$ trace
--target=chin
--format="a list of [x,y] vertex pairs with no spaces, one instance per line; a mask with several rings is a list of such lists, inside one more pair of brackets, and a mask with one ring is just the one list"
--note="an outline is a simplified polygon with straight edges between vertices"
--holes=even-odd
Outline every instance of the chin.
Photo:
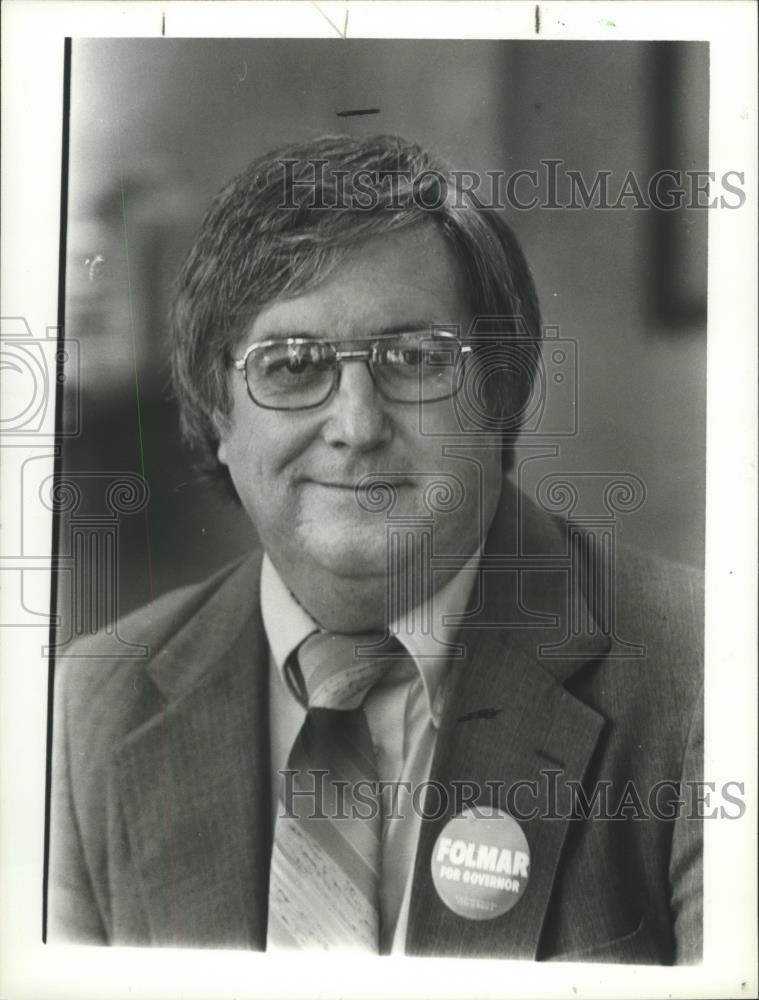
[[301,544],[296,555],[298,562],[306,561],[320,566],[336,577],[361,579],[360,578],[385,576],[387,567],[387,548],[386,537],[383,530],[381,537],[372,537],[363,532],[355,535],[350,532],[331,532],[318,537],[300,538]]

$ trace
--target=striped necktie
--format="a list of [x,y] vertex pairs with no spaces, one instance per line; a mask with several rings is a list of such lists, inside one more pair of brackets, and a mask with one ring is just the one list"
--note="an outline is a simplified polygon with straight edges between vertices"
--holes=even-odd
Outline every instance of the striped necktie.
[[291,751],[280,789],[280,810],[276,820],[270,879],[267,948],[344,949],[379,952],[379,889],[382,825],[376,789],[376,762],[362,704],[371,688],[397,659],[407,655],[395,640],[382,646],[380,654],[361,655],[364,646],[377,645],[378,636],[313,633],[286,664],[286,676],[296,695],[309,709]]

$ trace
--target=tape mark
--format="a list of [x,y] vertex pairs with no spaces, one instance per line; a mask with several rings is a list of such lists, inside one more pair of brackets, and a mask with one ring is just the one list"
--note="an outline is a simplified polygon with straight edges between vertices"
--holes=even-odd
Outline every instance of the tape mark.
[[541,24],[540,7],[536,4],[534,15],[534,29],[536,34],[540,34]]
[[346,10],[346,15],[344,23],[344,28],[343,32],[331,19],[319,6],[314,0],[310,0],[312,5],[340,37],[344,38],[346,37],[345,32],[347,31],[348,13]]
[[88,268],[88,277],[90,281],[94,280],[99,265],[106,263],[103,254],[98,253],[93,258],[87,257],[85,260],[85,264]]
[[162,36],[166,37],[165,36],[165,12],[162,12],[161,32]]

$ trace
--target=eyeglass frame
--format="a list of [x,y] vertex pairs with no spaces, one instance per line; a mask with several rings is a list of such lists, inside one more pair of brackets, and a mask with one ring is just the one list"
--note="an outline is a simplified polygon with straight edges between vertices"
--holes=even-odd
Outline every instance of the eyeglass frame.
[[[380,341],[398,338],[399,334],[386,334],[370,338],[359,338],[349,339],[350,343],[369,343],[368,347],[361,349],[339,350],[335,342],[327,338],[298,336],[285,338],[275,338],[253,343],[246,350],[242,358],[233,360],[233,367],[242,373],[249,399],[257,406],[263,409],[284,412],[295,412],[317,408],[326,404],[339,389],[343,360],[365,361],[376,390],[385,401],[406,405],[419,405],[423,400],[403,400],[393,399],[387,396],[376,378],[372,362],[373,352]],[[275,406],[261,403],[253,396],[247,376],[247,362],[251,353],[257,349],[287,342],[289,340],[308,340],[329,344],[335,351],[335,361],[332,371],[332,384],[328,393],[320,402],[294,407]],[[441,329],[421,340],[434,340],[438,337],[445,342],[458,345],[461,353],[458,360],[463,357],[464,362],[473,350],[473,345],[463,343],[458,334],[447,330]],[[455,398],[460,389],[460,384],[450,394],[427,401],[431,403]]]

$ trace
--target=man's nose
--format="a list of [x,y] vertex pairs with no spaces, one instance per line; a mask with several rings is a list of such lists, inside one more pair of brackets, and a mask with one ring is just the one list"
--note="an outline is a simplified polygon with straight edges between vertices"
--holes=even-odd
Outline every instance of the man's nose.
[[337,447],[348,447],[363,451],[370,450],[389,441],[392,435],[392,429],[384,402],[376,388],[367,364],[363,361],[349,361],[342,364],[339,386],[329,404],[328,417],[323,428],[323,435],[328,444]]

